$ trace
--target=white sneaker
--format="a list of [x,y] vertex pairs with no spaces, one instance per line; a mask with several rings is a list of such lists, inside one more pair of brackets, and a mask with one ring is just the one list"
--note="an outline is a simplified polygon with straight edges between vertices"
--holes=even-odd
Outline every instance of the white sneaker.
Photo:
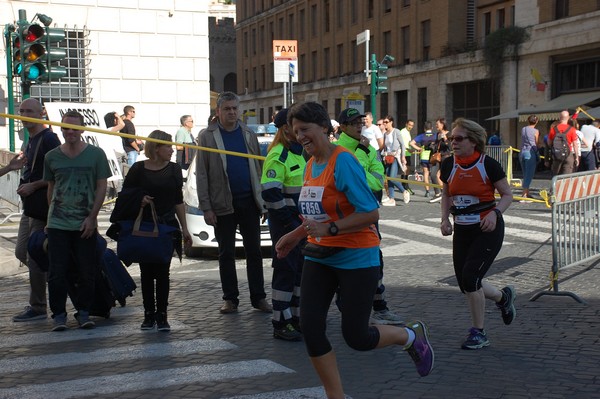
[[411,198],[410,193],[408,190],[405,190],[403,193],[403,201],[406,205],[407,204],[409,203]]
[[382,202],[382,205],[385,206],[396,206],[396,202],[395,199],[391,198],[386,199],[388,200]]
[[373,311],[370,320],[370,324],[389,325],[400,325],[404,323],[403,319],[399,316],[387,309],[379,311]]
[[435,203],[441,201],[442,197],[442,194],[441,193],[434,195],[434,198],[429,201],[431,203]]

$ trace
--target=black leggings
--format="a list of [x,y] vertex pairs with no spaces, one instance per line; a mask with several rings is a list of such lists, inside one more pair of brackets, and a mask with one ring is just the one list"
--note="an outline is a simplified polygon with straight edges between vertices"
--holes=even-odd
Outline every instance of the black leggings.
[[502,217],[498,216],[495,231],[486,233],[482,232],[479,224],[467,225],[454,225],[453,248],[453,261],[456,279],[462,292],[474,292],[480,289],[482,280],[494,261],[502,246],[504,235],[504,221]]
[[341,295],[342,330],[345,341],[353,349],[363,351],[374,349],[379,341],[379,331],[374,327],[368,325],[375,292],[379,278],[379,267],[372,267],[356,269],[340,269],[307,260],[304,261],[301,288],[300,323],[309,356],[316,357],[324,355],[330,352],[332,348],[326,334],[326,327],[327,315],[331,302],[338,287]]

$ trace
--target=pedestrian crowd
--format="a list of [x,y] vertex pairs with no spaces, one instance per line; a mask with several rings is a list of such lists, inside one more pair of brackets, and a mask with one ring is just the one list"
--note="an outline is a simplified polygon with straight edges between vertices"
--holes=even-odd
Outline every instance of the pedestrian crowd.
[[[239,233],[245,254],[250,306],[271,315],[273,338],[289,341],[304,341],[312,364],[329,398],[345,398],[334,349],[326,335],[327,317],[332,301],[341,314],[341,327],[346,344],[359,351],[398,345],[408,353],[421,377],[429,375],[435,362],[427,324],[420,320],[405,320],[388,308],[384,279],[384,258],[380,247],[379,206],[396,206],[395,191],[407,205],[415,193],[406,183],[412,157],[424,176],[425,198],[441,204],[440,234],[453,236],[453,267],[460,291],[464,294],[472,323],[461,348],[473,350],[491,345],[485,327],[485,299],[492,300],[506,326],[516,318],[516,291],[511,285],[498,289],[485,278],[502,246],[505,228],[503,214],[512,202],[512,192],[501,164],[486,154],[486,145],[501,139],[496,135],[489,137],[484,128],[472,120],[457,118],[451,125],[443,118],[423,124],[423,133],[411,135],[416,123],[409,118],[400,131],[391,114],[374,121],[373,114],[347,107],[332,121],[324,107],[314,102],[294,104],[275,113],[272,118],[274,136],[263,163],[257,135],[240,120],[240,98],[230,91],[218,95],[215,114],[195,139],[192,115],[183,115],[172,147],[173,136],[161,130],[152,131],[146,144],[131,138],[122,138],[129,168],[118,201],[130,201],[129,216],[115,215],[115,219],[131,218],[139,211],[139,218],[172,227],[172,246],[179,252],[193,241],[186,222],[182,190],[184,182],[182,170],[194,167],[199,208],[206,224],[213,227],[218,245],[218,259],[222,293],[221,314],[237,313],[241,306],[235,252]],[[22,182],[18,190],[25,204],[15,254],[29,269],[30,291],[29,305],[12,319],[16,322],[45,319],[50,308],[54,332],[68,329],[66,301],[70,294],[79,328],[94,328],[92,315],[99,259],[97,217],[105,197],[110,170],[104,151],[81,140],[83,130],[61,127],[64,143],[44,124],[24,122],[30,136],[23,151],[0,170],[0,175],[21,169]],[[523,131],[519,158],[524,172],[523,197],[530,197],[530,184],[543,146],[554,174],[595,169],[598,162],[595,149],[600,140],[598,124],[584,125],[579,132],[576,120],[565,110],[541,144],[537,116],[531,115]],[[144,312],[141,330],[170,331],[168,319],[170,259],[139,262]],[[272,246],[271,302],[267,301],[261,247],[261,225],[268,217]],[[28,238],[42,229],[47,232],[49,271],[43,270],[27,252]],[[135,135],[135,107],[126,105],[123,116],[113,111],[104,117],[109,129]],[[19,114],[42,119],[43,107],[36,99],[22,101]],[[62,115],[63,123],[83,126],[83,116],[74,110]],[[42,216],[33,213],[35,200],[48,206]],[[188,144],[196,144],[216,151],[192,151]],[[147,159],[137,162],[137,156],[143,150]]]

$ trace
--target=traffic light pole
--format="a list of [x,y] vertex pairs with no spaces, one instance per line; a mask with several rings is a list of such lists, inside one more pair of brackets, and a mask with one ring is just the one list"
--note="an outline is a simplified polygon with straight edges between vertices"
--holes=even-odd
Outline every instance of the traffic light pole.
[[374,121],[378,120],[377,116],[376,101],[378,78],[377,80],[377,71],[378,63],[376,58],[376,54],[372,54],[371,59],[369,64],[370,68],[369,70],[370,76],[370,91],[371,111]]
[[[7,66],[7,86],[8,114],[14,114],[14,104],[13,81],[12,49],[12,44],[11,35],[15,28],[12,24],[7,24],[4,31]],[[9,150],[14,153],[15,149],[15,140],[14,125],[15,127],[14,119],[9,118]]]

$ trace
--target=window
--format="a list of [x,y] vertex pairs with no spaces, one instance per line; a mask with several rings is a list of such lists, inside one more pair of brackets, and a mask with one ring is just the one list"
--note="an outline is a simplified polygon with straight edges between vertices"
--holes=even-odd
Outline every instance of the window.
[[390,13],[392,10],[392,0],[385,0],[383,6],[384,15],[386,13]]
[[[307,65],[306,60],[306,56],[305,54],[301,54],[299,58],[299,63],[298,67],[299,71],[306,71],[306,67]],[[302,78],[307,76],[306,72],[301,74],[300,73],[298,77],[299,79],[299,83],[302,83],[307,81],[306,77],[305,79]]]
[[401,28],[401,32],[402,52],[402,61],[404,65],[409,64],[410,62],[410,28],[411,27],[407,26]]
[[259,39],[260,53],[263,54],[264,54],[265,50],[265,42],[266,44],[265,35],[265,26],[263,25],[261,25],[259,29]]
[[426,20],[421,23],[422,43],[422,60],[427,62],[430,58],[431,32],[431,20]]
[[389,54],[392,55],[392,35],[391,31],[387,31],[383,33],[383,49],[385,54]]
[[338,0],[337,3],[336,9],[337,13],[336,16],[337,26],[338,30],[342,28],[343,27],[344,15],[343,10],[344,12],[344,0]]
[[403,128],[408,118],[408,90],[403,90],[395,92],[396,106],[396,110],[395,114],[397,115],[396,126],[398,129]]
[[283,39],[285,35],[284,22],[284,18],[282,17],[278,19],[278,34],[279,38]]
[[487,12],[483,14],[483,36],[486,37],[491,33],[491,12]]
[[303,8],[299,13],[299,21],[298,25],[299,33],[299,38],[300,40],[304,40],[305,38],[305,11]]
[[489,132],[497,130],[495,121],[487,121],[486,119],[499,114],[500,106],[500,96],[497,84],[491,80],[484,80],[473,82],[456,84],[451,86],[453,108],[452,109],[452,120],[459,117],[463,117],[477,121]]
[[325,0],[323,3],[324,13],[324,32],[329,32],[330,30],[330,4],[329,0]]
[[293,13],[289,15],[288,20],[289,20],[288,27],[288,38],[292,39],[293,38],[295,37],[294,32],[295,23],[294,22],[294,15]]
[[253,55],[256,55],[256,48],[257,36],[256,29],[252,29],[251,34],[252,35],[251,40],[251,50]]
[[318,33],[317,30],[317,24],[319,20],[318,18],[317,11],[317,5],[312,5],[311,8],[311,36],[316,37]]
[[351,22],[352,24],[356,24],[358,20],[358,9],[357,0],[351,0],[351,11],[350,9],[351,17]]
[[344,57],[343,44],[338,44],[337,47],[337,76],[343,76],[345,71],[344,70]]
[[249,44],[248,36],[248,32],[244,32],[243,38],[244,46],[243,44],[244,50],[244,57],[248,57],[249,56],[248,52]]
[[555,11],[556,19],[558,19],[565,18],[569,16],[569,1],[567,0],[555,0]]
[[418,88],[417,95],[417,120],[419,132],[423,131],[424,122],[427,121],[427,87]]
[[317,51],[313,51],[311,54],[311,76],[313,81],[317,81],[318,79],[318,68],[317,70],[318,64],[318,60]]
[[497,10],[497,22],[496,20],[497,25],[497,29],[504,28],[505,26],[505,10],[502,8]]
[[89,32],[85,29],[71,29],[65,28],[66,32],[66,38],[58,43],[57,47],[66,49],[66,58],[59,62],[59,65],[66,68],[66,75],[58,81],[34,85],[31,86],[31,96],[39,99],[43,102],[61,101],[68,102],[79,102],[86,103],[92,101],[90,87],[89,50],[85,47],[89,40]]
[[359,54],[358,50],[358,46],[356,44],[356,40],[352,40],[350,45],[351,51],[351,58],[352,72],[359,72],[363,68],[357,69],[359,68],[361,64],[358,59],[358,54]]
[[402,0],[402,7],[409,7],[410,5],[410,0]]
[[371,19],[372,18],[374,17],[374,0],[368,0],[367,11],[367,18]]
[[324,61],[323,59],[324,65],[324,78],[326,79],[330,78],[330,61],[331,63],[330,54],[330,49],[325,47],[324,52]]
[[556,89],[556,94],[558,95],[574,91],[588,90],[592,89],[596,90],[600,90],[600,59],[596,58],[595,59],[581,60],[573,62],[561,63],[555,65],[555,80],[554,84]]

